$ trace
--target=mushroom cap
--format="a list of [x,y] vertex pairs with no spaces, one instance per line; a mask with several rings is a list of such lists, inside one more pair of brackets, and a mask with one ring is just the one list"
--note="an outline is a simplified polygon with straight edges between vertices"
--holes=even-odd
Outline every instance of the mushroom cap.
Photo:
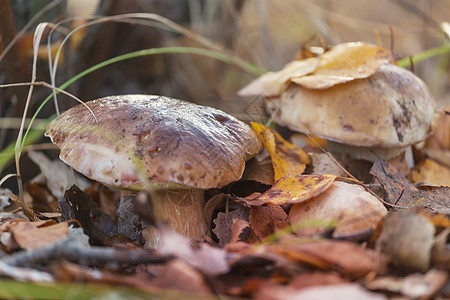
[[221,187],[241,178],[247,157],[262,150],[262,145],[256,134],[247,124],[217,109],[161,96],[147,95],[121,95],[106,97],[75,106],[63,113],[49,124],[45,134],[61,149],[60,158],[75,169],[90,178],[110,186],[133,190],[140,190],[149,182],[159,184],[177,184],[204,189]]
[[431,130],[435,106],[432,96],[428,88],[422,80],[407,70],[392,64],[381,65],[374,74],[367,78],[354,80],[343,84],[339,84],[327,89],[308,89],[295,84],[289,84],[284,92],[279,97],[266,99],[267,106],[272,116],[277,123],[293,130],[311,134],[341,143],[366,147],[400,147],[414,144],[424,139]]

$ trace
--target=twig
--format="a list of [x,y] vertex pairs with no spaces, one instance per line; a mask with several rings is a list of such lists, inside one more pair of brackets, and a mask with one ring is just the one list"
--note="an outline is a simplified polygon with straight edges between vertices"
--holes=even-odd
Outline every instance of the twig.
[[0,261],[10,266],[21,267],[29,267],[35,265],[46,265],[52,262],[60,260],[66,260],[75,263],[85,265],[95,265],[112,263],[113,264],[128,264],[132,265],[143,264],[162,264],[172,259],[172,256],[161,256],[142,249],[124,249],[108,247],[87,247],[78,243],[75,239],[67,238],[61,241],[44,248],[33,251],[23,251],[16,254],[5,257]]

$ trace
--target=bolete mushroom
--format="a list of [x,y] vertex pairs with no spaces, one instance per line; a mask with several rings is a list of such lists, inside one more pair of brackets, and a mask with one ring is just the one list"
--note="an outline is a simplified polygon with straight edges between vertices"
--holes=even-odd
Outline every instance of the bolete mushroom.
[[409,71],[393,64],[388,63],[382,65],[369,77],[338,84],[326,89],[312,89],[303,87],[297,83],[288,82],[280,94],[265,99],[269,111],[272,117],[278,124],[289,128],[294,131],[305,133],[321,137],[331,141],[329,150],[351,151],[358,158],[374,160],[378,156],[385,159],[389,159],[403,152],[406,147],[424,140],[431,130],[435,106],[433,98],[428,88],[422,80]]
[[[146,190],[150,192],[156,221],[167,221],[171,229],[189,238],[201,239],[206,232],[207,226],[203,210],[204,204],[203,190],[222,187],[241,178],[247,159],[262,149],[262,145],[255,132],[245,123],[217,109],[161,96],[145,95],[122,95],[107,97],[85,103],[91,110],[80,104],[66,111],[50,123],[45,134],[60,148],[60,158],[74,169],[92,179],[109,186],[133,191]],[[155,246],[158,238],[153,236],[150,246]]]

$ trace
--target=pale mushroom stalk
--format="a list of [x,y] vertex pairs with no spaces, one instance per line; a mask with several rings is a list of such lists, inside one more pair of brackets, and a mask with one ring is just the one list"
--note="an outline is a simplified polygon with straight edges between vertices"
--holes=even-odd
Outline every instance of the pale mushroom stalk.
[[[142,95],[123,95],[107,97],[87,102],[90,112],[84,105],[78,105],[63,113],[49,124],[45,135],[50,137],[60,148],[60,158],[79,172],[94,180],[109,186],[132,191],[146,191],[150,193],[157,222],[167,222],[170,228],[185,236],[195,239],[202,239],[208,229],[203,210],[204,203],[203,190],[222,187],[241,178],[245,165],[245,160],[261,150],[262,145],[255,132],[246,124],[220,110],[162,96]],[[159,238],[152,228],[145,232],[148,247],[155,247]],[[97,123],[93,117],[91,111],[96,115]]]
[[[204,211],[204,191],[199,189],[157,189],[150,192],[152,203],[152,208],[155,218],[158,223],[166,222],[172,230],[186,237],[198,240],[202,240],[207,231],[207,227]],[[149,248],[159,244],[159,234],[157,229],[152,226],[143,230],[143,235]]]

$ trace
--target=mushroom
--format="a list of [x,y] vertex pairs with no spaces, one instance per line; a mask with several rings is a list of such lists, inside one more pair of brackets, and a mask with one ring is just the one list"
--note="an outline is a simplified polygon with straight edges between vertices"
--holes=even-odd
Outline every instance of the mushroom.
[[[207,227],[203,210],[204,204],[203,190],[222,187],[241,178],[244,170],[246,160],[261,150],[262,145],[255,132],[245,123],[217,109],[161,96],[147,95],[122,95],[106,97],[75,106],[62,114],[50,123],[45,134],[60,148],[60,158],[79,172],[108,186],[134,191],[146,190],[150,193],[154,215],[158,222],[165,221],[169,223],[169,228],[187,237],[194,239],[202,239],[206,233]],[[158,243],[158,235],[150,229],[147,233],[147,244],[153,247]]]
[[369,77],[338,84],[326,89],[310,89],[291,82],[277,95],[265,99],[269,111],[272,117],[279,125],[287,127],[294,131],[305,133],[321,137],[331,141],[327,146],[330,151],[343,152],[351,152],[355,158],[374,160],[378,156],[385,159],[389,159],[402,153],[406,147],[424,140],[431,130],[435,106],[433,98],[428,88],[422,80],[407,70],[390,63],[382,65]]

